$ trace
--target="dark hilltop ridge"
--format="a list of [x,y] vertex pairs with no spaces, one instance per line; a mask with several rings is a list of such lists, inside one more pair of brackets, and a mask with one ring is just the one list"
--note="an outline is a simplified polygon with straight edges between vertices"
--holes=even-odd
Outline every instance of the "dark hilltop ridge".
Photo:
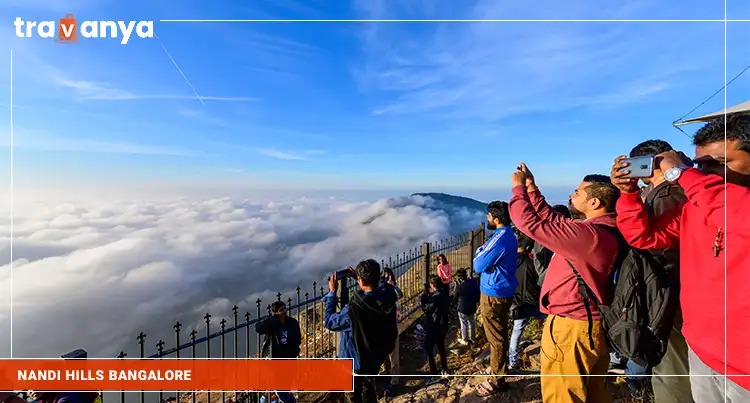
[[475,210],[483,212],[486,211],[487,204],[468,197],[458,196],[442,193],[415,193],[410,196],[428,197],[438,202],[448,205],[454,206],[458,208],[466,208],[470,210]]

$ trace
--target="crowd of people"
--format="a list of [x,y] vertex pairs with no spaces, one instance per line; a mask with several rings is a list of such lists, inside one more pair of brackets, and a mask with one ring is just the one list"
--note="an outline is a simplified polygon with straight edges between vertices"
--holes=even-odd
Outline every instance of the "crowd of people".
[[[749,215],[739,209],[750,206],[750,116],[731,115],[710,121],[694,135],[695,159],[673,149],[665,140],[649,140],[634,146],[627,157],[654,157],[651,176],[632,178],[626,156],[616,157],[608,175],[587,174],[570,196],[569,205],[548,205],[530,169],[522,162],[511,176],[513,195],[509,202],[493,201],[487,207],[487,228],[493,232],[490,238],[474,252],[473,275],[460,268],[454,276],[446,256],[439,255],[437,274],[430,277],[420,298],[426,334],[424,346],[432,375],[449,375],[445,343],[451,314],[455,309],[460,323],[459,345],[474,346],[477,309],[489,347],[488,379],[477,385],[475,394],[486,397],[507,392],[506,377],[519,367],[519,341],[529,320],[536,317],[544,322],[540,349],[542,398],[545,403],[611,402],[606,377],[613,366],[622,365],[633,395],[640,393],[650,382],[656,403],[701,403],[750,402],[750,351],[741,338],[750,332],[750,301],[742,292],[750,288]],[[330,276],[325,315],[325,328],[340,333],[339,358],[353,358],[356,376],[352,402],[377,402],[373,377],[388,360],[392,369],[398,365],[396,301],[403,296],[391,271],[382,269],[375,260],[364,260],[346,274],[356,279],[359,289],[347,304],[338,307],[336,275]],[[288,332],[287,341],[299,333]],[[623,297],[630,301],[620,307]]]
[[[487,221],[494,234],[475,254],[474,270],[481,274],[480,310],[491,352],[491,378],[479,384],[475,393],[484,397],[508,390],[503,378],[517,365],[517,341],[528,318],[538,317],[544,320],[541,348],[541,385],[543,402],[611,402],[606,380],[611,361],[627,360],[625,372],[634,392],[644,386],[642,380],[651,378],[656,403],[679,402],[715,403],[750,402],[750,352],[742,337],[750,332],[750,300],[743,293],[750,287],[749,214],[740,212],[750,206],[750,116],[737,114],[712,120],[694,134],[695,157],[691,159],[662,140],[650,140],[634,146],[628,157],[653,156],[654,170],[649,177],[633,177],[625,155],[616,158],[609,175],[587,174],[569,198],[569,212],[562,206],[551,207],[545,200],[530,169],[522,162],[511,176],[513,196],[508,204],[499,200],[488,205]],[[606,308],[616,306],[626,294],[632,301],[618,312]]]

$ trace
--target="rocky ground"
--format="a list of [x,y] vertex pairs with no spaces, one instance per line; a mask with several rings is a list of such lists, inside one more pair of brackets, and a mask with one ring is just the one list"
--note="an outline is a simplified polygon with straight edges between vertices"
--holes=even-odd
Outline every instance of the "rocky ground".
[[[539,372],[540,364],[540,342],[542,329],[541,322],[533,320],[527,326],[521,346],[521,370],[507,378],[511,390],[503,394],[485,398],[475,396],[473,392],[475,386],[487,378],[480,375],[489,367],[489,353],[481,326],[478,330],[478,342],[476,348],[471,349],[459,347],[456,342],[458,336],[457,321],[455,317],[447,342],[449,354],[448,358],[451,377],[444,379],[426,376],[422,377],[401,377],[401,385],[391,388],[389,396],[381,397],[380,403],[421,403],[433,402],[442,403],[465,402],[542,403]],[[401,367],[401,374],[427,374],[429,369],[426,356],[422,349],[423,334],[419,320],[408,331],[401,335],[400,343]],[[630,397],[624,378],[620,376],[608,377],[614,403],[652,403],[652,398],[636,399]],[[342,395],[300,396],[300,402],[344,402]],[[377,390],[382,391],[388,387],[388,377],[379,377]]]
[[[458,320],[454,320],[454,327],[449,334],[449,366],[452,377],[435,382],[436,378],[402,378],[403,386],[394,388],[390,397],[381,399],[381,402],[404,403],[435,402],[443,403],[456,402],[490,402],[541,403],[541,392],[539,372],[540,364],[540,343],[542,328],[540,321],[532,320],[526,328],[521,346],[521,369],[507,378],[511,390],[503,394],[487,398],[476,397],[473,392],[475,386],[487,378],[480,375],[489,367],[489,352],[483,332],[478,328],[478,345],[475,349],[460,348],[455,341],[459,334],[456,328]],[[401,336],[401,351],[402,373],[413,374],[426,373],[428,369],[425,353],[421,350],[422,333],[418,328],[418,323]],[[619,376],[611,376],[609,384],[614,403],[649,403],[652,399],[634,399],[630,397],[624,378]]]
[[[425,334],[421,330],[421,318],[400,337],[401,374],[416,374],[418,376],[400,377],[401,385],[390,388],[388,396],[382,396],[379,403],[425,403],[429,402],[444,403],[465,402],[542,403],[539,372],[540,364],[540,342],[542,329],[541,322],[533,319],[527,326],[521,346],[521,370],[506,378],[511,389],[506,393],[486,398],[476,397],[473,392],[475,386],[487,378],[480,374],[489,368],[489,353],[484,335],[479,322],[477,331],[478,341],[476,348],[470,349],[458,346],[456,340],[459,334],[457,327],[458,323],[457,319],[453,318],[453,323],[447,339],[449,369],[452,376],[444,379],[427,375],[429,368],[426,355],[421,347]],[[608,378],[613,403],[649,403],[653,402],[650,392],[644,400],[630,397],[624,378],[620,376],[615,375]],[[303,393],[298,395],[299,403],[324,403],[345,402],[343,394],[312,394]],[[383,376],[377,378],[378,391],[384,392],[389,386],[388,369],[384,368]],[[246,396],[237,396],[233,393],[226,393],[226,401],[240,403],[253,401]],[[195,403],[207,403],[208,399],[205,393],[199,393]],[[221,393],[211,393],[211,402],[221,402]],[[181,399],[183,403],[188,403],[192,400],[186,396]]]

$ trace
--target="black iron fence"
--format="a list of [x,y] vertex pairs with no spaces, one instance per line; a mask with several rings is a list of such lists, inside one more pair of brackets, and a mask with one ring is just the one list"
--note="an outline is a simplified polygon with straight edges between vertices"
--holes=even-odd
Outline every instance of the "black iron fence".
[[[173,347],[165,348],[167,343],[164,339],[154,343],[155,352],[147,352],[148,336],[142,332],[136,338],[138,349],[137,357],[144,358],[248,358],[261,356],[262,337],[255,332],[255,325],[270,315],[270,303],[259,298],[252,309],[242,309],[236,305],[232,308],[229,318],[224,317],[216,323],[208,312],[202,319],[206,329],[186,329],[179,321],[173,325],[174,337]],[[437,258],[441,253],[446,256],[454,271],[459,268],[471,269],[474,251],[485,241],[487,235],[483,223],[479,227],[463,234],[435,242],[427,243],[398,255],[381,260],[381,266],[391,268],[404,295],[397,305],[399,323],[419,310],[419,298],[430,275],[436,273]],[[301,358],[331,358],[337,355],[337,334],[324,328],[324,317],[325,305],[322,300],[328,289],[314,281],[309,289],[298,287],[284,300],[282,292],[277,293],[275,301],[286,301],[287,314],[298,320],[302,334]],[[257,393],[219,392],[208,394],[204,392],[165,392],[158,392],[158,402],[173,401],[189,403],[234,402],[257,402],[262,394]],[[347,278],[339,281],[338,294],[342,304],[347,303],[350,295],[357,287],[353,279]],[[138,400],[142,403],[146,400],[146,392],[134,392],[139,394]],[[125,403],[126,392],[120,392],[119,403]],[[133,357],[124,351],[116,358]],[[111,400],[110,396],[103,396],[102,400]]]

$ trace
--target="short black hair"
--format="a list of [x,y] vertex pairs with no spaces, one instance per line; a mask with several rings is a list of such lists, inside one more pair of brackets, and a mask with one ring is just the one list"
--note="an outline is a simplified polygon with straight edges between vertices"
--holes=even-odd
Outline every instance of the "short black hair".
[[456,272],[456,276],[461,279],[467,279],[468,276],[465,268],[459,268]]
[[380,264],[376,260],[372,259],[368,259],[366,260],[360,261],[355,270],[358,278],[362,281],[364,285],[369,286],[376,286],[379,282],[381,275],[381,271]]
[[488,213],[494,218],[499,220],[502,225],[507,226],[511,224],[511,222],[508,203],[503,201],[494,201],[489,203],[487,209]]
[[612,184],[609,176],[598,174],[590,174],[583,177],[583,181],[590,184],[585,188],[587,195],[587,200],[595,198],[599,199],[606,212],[614,212],[617,201],[619,199],[620,193],[618,189]]
[[281,311],[282,309],[286,308],[286,304],[282,301],[276,301],[271,304],[271,312],[273,313],[277,313]]
[[629,157],[639,157],[643,156],[656,155],[673,150],[672,146],[667,142],[662,140],[656,139],[652,139],[643,142],[635,146],[630,152]]
[[696,132],[693,138],[693,144],[697,146],[704,146],[711,143],[727,141],[736,140],[740,142],[738,149],[750,154],[750,115],[738,114],[732,114],[726,116],[722,116],[711,121]]
[[443,284],[441,279],[439,276],[435,275],[431,275],[429,279],[429,283],[437,289],[441,288]]
[[570,218],[571,216],[568,206],[563,205],[559,204],[561,205],[555,205],[551,207],[553,211],[565,217],[566,218]]
[[388,267],[384,267],[382,270],[384,275],[388,274],[389,275],[395,280],[395,274],[392,269]]
[[514,227],[513,231],[517,238],[518,248],[528,251],[532,249],[535,242],[529,237],[518,229]]

